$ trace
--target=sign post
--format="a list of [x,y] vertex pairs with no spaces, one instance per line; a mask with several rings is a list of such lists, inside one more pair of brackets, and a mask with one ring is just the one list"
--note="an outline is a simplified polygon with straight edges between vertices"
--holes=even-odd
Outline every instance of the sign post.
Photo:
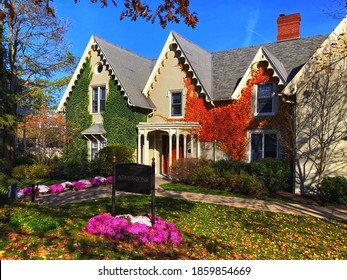
[[151,220],[152,226],[155,224],[155,158],[152,158],[151,178],[151,187],[152,205],[152,222]]
[[115,216],[115,199],[116,183],[116,156],[114,155],[112,159],[112,216]]

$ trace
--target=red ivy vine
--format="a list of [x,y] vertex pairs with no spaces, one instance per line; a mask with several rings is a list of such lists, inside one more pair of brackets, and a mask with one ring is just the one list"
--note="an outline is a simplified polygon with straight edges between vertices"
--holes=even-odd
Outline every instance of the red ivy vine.
[[251,78],[246,82],[246,87],[242,89],[240,98],[232,103],[227,104],[223,106],[213,107],[206,102],[204,98],[199,97],[189,77],[185,77],[185,85],[188,90],[187,95],[185,115],[184,121],[191,122],[199,122],[201,126],[198,132],[200,141],[212,142],[216,140],[220,148],[232,158],[236,160],[241,160],[245,158],[247,137],[247,131],[250,127],[266,125],[266,120],[257,120],[255,123],[252,117],[251,105],[252,91],[254,85],[260,83],[267,82],[271,79],[273,72],[271,69],[267,69],[267,63],[259,62],[251,72]]

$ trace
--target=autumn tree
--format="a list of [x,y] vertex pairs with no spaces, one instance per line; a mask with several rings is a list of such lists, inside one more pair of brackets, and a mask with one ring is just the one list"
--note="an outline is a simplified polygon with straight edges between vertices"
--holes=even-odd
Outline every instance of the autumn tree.
[[[2,49],[4,66],[6,74],[6,92],[2,92],[2,99],[8,100],[4,114],[12,117],[12,121],[17,120],[17,108],[24,103],[29,107],[33,104],[30,95],[33,91],[31,89],[38,86],[43,79],[51,79],[56,73],[60,73],[71,69],[70,67],[74,64],[74,60],[68,50],[68,45],[64,37],[68,27],[68,23],[66,20],[53,17],[47,13],[46,8],[36,5],[32,1],[16,0],[9,1],[1,1],[1,7],[0,20],[3,26],[3,40]],[[12,123],[7,128],[4,139],[4,156],[8,161],[12,161],[14,156],[14,138],[16,134],[16,125]]]
[[26,137],[25,141],[30,140],[29,147],[40,163],[45,159],[59,154],[60,150],[64,145],[65,135],[65,125],[66,127],[64,116],[60,113],[55,112],[55,110],[51,109],[44,104],[42,104],[40,110],[34,113],[26,115],[22,123],[20,123],[23,132],[25,131]]
[[[93,3],[100,3],[102,8],[107,7],[109,3],[117,8],[117,3],[123,3],[123,8],[120,14],[120,19],[129,18],[133,21],[135,21],[140,18],[153,23],[158,19],[160,24],[164,29],[168,23],[180,23],[181,18],[187,26],[194,28],[198,22],[198,18],[196,12],[191,12],[189,8],[190,4],[190,0],[161,0],[157,6],[153,3],[143,0],[88,0]],[[52,4],[53,0],[31,0],[32,3],[44,8],[49,15],[53,16],[55,15],[54,8],[52,8]],[[76,3],[80,2],[80,0],[72,0]],[[8,12],[13,12],[13,10],[9,10]],[[10,9],[12,5],[8,5]],[[4,2],[10,2],[5,0]]]

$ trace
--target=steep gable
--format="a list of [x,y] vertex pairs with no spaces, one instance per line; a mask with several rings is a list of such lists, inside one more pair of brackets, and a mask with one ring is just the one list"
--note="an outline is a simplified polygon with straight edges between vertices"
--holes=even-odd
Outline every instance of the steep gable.
[[276,65],[281,67],[277,70],[282,73],[287,73],[287,82],[291,80],[294,76],[316,50],[327,36],[328,35],[320,35],[306,38],[289,40],[267,44],[235,49],[213,53],[212,61],[213,65],[213,71],[212,75],[213,79],[213,92],[214,100],[225,100],[238,95],[238,93],[234,93],[238,85],[251,64],[261,46],[265,49],[269,59],[271,59]]
[[190,72],[191,77],[196,80],[196,85],[202,88],[201,92],[205,94],[207,100],[212,101],[212,75],[211,77],[212,69],[212,58],[211,53],[205,50],[199,46],[193,43],[177,33],[172,30],[169,35],[158,59],[147,82],[143,92],[147,97],[156,80],[156,76],[159,75],[161,67],[163,67],[163,62],[166,58],[167,53],[171,50],[173,50],[178,54],[180,63],[184,68],[185,71]]
[[142,94],[142,90],[150,74],[154,64],[153,60],[142,57],[132,52],[122,48],[96,36],[92,35],[70,81],[58,106],[58,111],[62,111],[64,108],[68,98],[72,91],[85,62],[91,51],[97,51],[98,55],[108,70],[110,75],[120,87],[121,92],[127,97],[129,105],[149,109],[154,109],[155,107],[149,98],[147,98]]
[[135,106],[143,108],[154,108],[152,102],[141,93],[147,81],[153,67],[154,62],[153,61],[138,55],[132,52],[117,46],[107,41],[96,36],[94,36],[97,47],[100,53],[101,59],[104,59],[106,64],[110,68],[109,71],[113,78],[118,82],[121,87],[121,89],[128,98],[129,104]]

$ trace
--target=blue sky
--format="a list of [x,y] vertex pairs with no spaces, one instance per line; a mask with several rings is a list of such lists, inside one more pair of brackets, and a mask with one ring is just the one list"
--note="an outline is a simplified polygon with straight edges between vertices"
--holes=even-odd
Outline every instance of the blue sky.
[[[204,0],[191,0],[191,9],[198,13],[199,21],[195,29],[186,26],[183,22],[179,24],[170,24],[163,30],[157,21],[154,25],[141,19],[134,23],[128,19],[119,20],[123,1],[119,0],[117,8],[110,4],[108,8],[101,9],[101,4],[91,4],[89,0],[82,0],[76,5],[73,0],[54,0],[57,11],[57,16],[69,18],[71,22],[70,30],[67,35],[67,39],[71,42],[71,53],[77,57],[81,56],[92,34],[96,35],[115,44],[148,58],[157,58],[171,30],[174,30],[193,42],[211,52],[236,48],[267,43],[276,41],[277,31],[277,25],[276,21],[279,14],[290,14],[299,12],[301,16],[301,37],[305,37],[330,33],[342,19],[343,14],[337,17],[328,16],[327,11],[337,9],[343,0],[272,0],[238,1],[218,0],[214,1]],[[160,0],[152,0],[147,2],[156,3]]]

